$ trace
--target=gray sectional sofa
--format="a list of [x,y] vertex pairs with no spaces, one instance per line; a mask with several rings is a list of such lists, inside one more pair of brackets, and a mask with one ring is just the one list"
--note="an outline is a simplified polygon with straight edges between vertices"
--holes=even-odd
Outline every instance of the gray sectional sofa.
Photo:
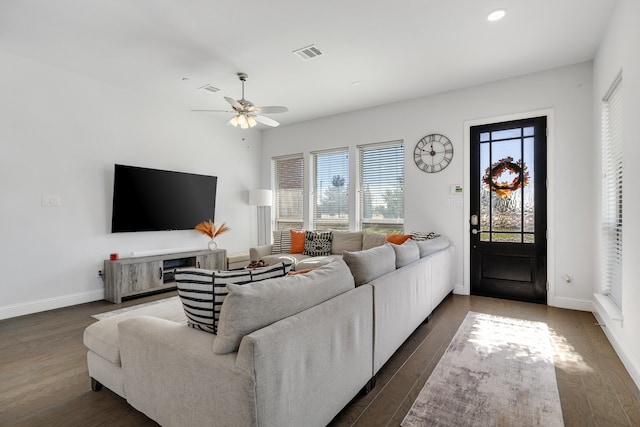
[[281,277],[243,285],[227,285],[229,293],[222,305],[217,335],[187,327],[180,300],[145,308],[142,316],[134,311],[98,321],[87,328],[83,337],[88,350],[89,373],[95,390],[104,385],[127,400],[132,406],[164,426],[322,426],[330,422],[358,392],[367,386],[395,351],[453,289],[454,249],[443,237],[437,242],[408,242],[402,245],[387,244],[360,251],[344,251],[342,258],[307,273]]

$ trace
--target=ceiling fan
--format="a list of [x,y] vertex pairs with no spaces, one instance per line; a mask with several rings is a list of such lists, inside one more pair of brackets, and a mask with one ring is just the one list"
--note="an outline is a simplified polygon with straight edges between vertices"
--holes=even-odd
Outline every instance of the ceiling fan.
[[257,107],[251,102],[244,98],[244,84],[249,76],[245,73],[237,73],[238,77],[242,83],[242,98],[238,100],[225,96],[225,100],[232,106],[233,110],[190,110],[197,112],[220,112],[237,113],[227,122],[235,127],[239,126],[243,129],[253,127],[258,123],[273,127],[279,126],[278,122],[262,114],[271,114],[288,112],[288,108],[283,106],[275,106]]

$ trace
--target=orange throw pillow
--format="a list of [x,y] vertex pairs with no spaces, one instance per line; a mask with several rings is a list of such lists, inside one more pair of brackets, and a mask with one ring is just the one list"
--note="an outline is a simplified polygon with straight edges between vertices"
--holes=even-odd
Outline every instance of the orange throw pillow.
[[305,231],[294,230],[290,230],[291,236],[291,245],[290,254],[302,254],[304,250],[305,239],[306,233]]
[[411,238],[411,234],[406,235],[400,234],[387,234],[386,237],[386,241],[392,243],[400,245],[410,238]]
[[302,269],[304,270],[294,271],[289,271],[287,274],[290,276],[301,274],[305,274],[312,271],[312,269]]

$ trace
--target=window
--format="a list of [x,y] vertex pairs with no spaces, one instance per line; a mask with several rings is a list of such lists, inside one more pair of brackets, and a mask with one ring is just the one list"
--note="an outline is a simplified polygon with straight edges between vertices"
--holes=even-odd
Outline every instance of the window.
[[602,117],[602,157],[603,169],[602,192],[602,248],[603,252],[601,257],[602,263],[601,267],[603,288],[602,293],[606,295],[620,308],[622,307],[622,248],[623,230],[622,226],[623,206],[623,170],[622,109],[622,75],[620,74],[603,100]]
[[275,230],[282,230],[303,227],[303,215],[304,163],[302,153],[297,155],[275,158],[272,161],[272,175],[274,179],[275,207]]
[[317,152],[311,154],[313,169],[313,177],[312,216],[313,228],[320,230],[324,229],[349,230],[349,156],[348,149],[341,149],[329,151]]
[[402,233],[404,229],[404,146],[402,140],[393,142],[358,146],[358,161],[357,165],[358,177],[358,228],[365,231],[388,233],[398,232]]

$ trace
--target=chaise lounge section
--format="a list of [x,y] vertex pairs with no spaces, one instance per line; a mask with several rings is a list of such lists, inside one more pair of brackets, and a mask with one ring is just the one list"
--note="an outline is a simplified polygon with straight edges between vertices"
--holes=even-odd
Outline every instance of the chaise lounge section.
[[[386,244],[365,250],[344,251],[342,258],[304,274],[280,277],[243,285],[227,284],[228,294],[221,308],[217,335],[188,327],[184,310],[180,320],[162,313],[106,319],[89,326],[85,332],[90,376],[126,399],[128,403],[162,425],[171,426],[211,425],[220,426],[319,426],[326,425],[361,390],[371,384],[379,370],[413,331],[424,321],[453,288],[453,248],[444,238],[437,242],[421,243],[410,241],[402,245]],[[172,310],[182,310],[180,301],[176,299]]]

